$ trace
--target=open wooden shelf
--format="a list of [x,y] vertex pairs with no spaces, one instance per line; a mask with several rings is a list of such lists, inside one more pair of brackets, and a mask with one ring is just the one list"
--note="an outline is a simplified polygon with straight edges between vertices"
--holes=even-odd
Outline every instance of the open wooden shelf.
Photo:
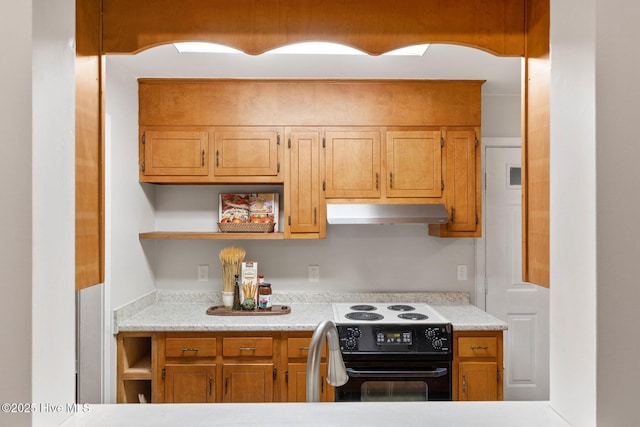
[[172,231],[155,231],[153,232],[147,232],[139,233],[139,239],[210,239],[231,240],[250,239],[254,240],[258,239],[269,240],[284,240],[284,233],[280,232],[260,233],[233,233],[211,232],[194,232]]

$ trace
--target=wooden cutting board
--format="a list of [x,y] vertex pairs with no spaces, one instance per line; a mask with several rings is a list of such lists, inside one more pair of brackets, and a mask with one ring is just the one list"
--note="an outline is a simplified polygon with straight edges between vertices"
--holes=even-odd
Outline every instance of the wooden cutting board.
[[253,316],[276,315],[280,315],[289,314],[291,310],[290,306],[284,305],[273,305],[271,310],[232,310],[231,308],[222,306],[213,306],[208,308],[206,312],[208,315],[229,316]]

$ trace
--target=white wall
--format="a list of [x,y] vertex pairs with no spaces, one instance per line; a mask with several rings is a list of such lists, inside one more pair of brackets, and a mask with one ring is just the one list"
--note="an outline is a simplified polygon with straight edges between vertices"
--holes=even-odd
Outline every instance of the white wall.
[[637,385],[640,379],[636,356],[640,350],[637,328],[639,318],[637,306],[638,284],[637,263],[640,256],[637,243],[640,238],[637,219],[640,215],[638,192],[640,173],[636,160],[640,155],[640,147],[633,136],[636,132],[640,87],[636,74],[639,63],[635,20],[640,14],[640,7],[637,2],[593,0],[573,2],[552,2],[551,175],[551,242],[552,406],[575,426],[624,426],[640,424],[637,407]]
[[[75,115],[74,76],[75,0],[38,0],[34,3],[33,30],[33,202],[33,278],[32,286],[33,328],[32,332],[33,348],[32,363],[33,387],[31,401],[64,405],[75,402],[75,182],[74,178],[75,158],[74,119]],[[55,414],[38,412],[34,417],[34,425],[57,425],[70,414],[65,412]]]
[[597,419],[600,426],[629,425],[640,425],[640,414],[638,410],[638,385],[640,381],[640,371],[636,364],[640,353],[638,295],[638,261],[640,257],[640,229],[637,225],[640,217],[640,171],[637,161],[640,157],[640,146],[636,137],[640,107],[640,83],[637,72],[640,62],[637,31],[637,19],[640,15],[640,6],[638,2],[615,0],[595,0],[595,11],[596,127],[596,172],[597,260],[596,264],[597,290]]
[[595,103],[594,0],[584,1],[573,0],[562,2],[551,2],[551,121],[550,176],[551,188],[550,227],[551,285],[550,316],[551,376],[550,381],[552,407],[575,426],[595,426],[596,400],[596,276],[597,272],[596,253],[596,167]]
[[[1,75],[0,126],[3,130],[3,139],[0,145],[0,183],[4,208],[0,214],[2,269],[0,280],[3,296],[0,308],[3,326],[0,331],[4,349],[2,358],[0,392],[2,402],[28,402],[66,405],[75,401],[74,260],[74,128],[74,2],[70,0],[36,0],[1,4],[0,33],[5,41],[0,48],[2,56]],[[1,413],[1,425],[57,425],[70,414],[37,412],[33,417]]]
[[[3,351],[0,367],[0,402],[30,402],[32,393],[31,353],[32,307],[31,301],[32,291],[32,219],[32,167],[31,163],[32,145],[32,115],[31,102],[32,86],[31,71],[32,25],[31,21],[32,1],[25,1],[0,4],[0,39],[13,42],[0,44],[0,94],[0,127],[3,135],[0,144],[0,193],[3,207],[0,211],[0,283],[0,325],[0,340],[5,348],[10,345],[11,351]],[[25,426],[30,425],[30,414],[19,415],[0,413],[0,425]]]

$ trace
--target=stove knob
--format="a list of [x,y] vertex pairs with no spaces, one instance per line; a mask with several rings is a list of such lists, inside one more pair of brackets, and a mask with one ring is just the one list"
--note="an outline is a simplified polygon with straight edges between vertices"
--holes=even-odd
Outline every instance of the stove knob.
[[347,349],[352,350],[356,348],[357,342],[354,338],[348,338],[345,343]]
[[427,329],[425,332],[425,336],[428,338],[434,338],[436,335],[435,331],[432,329]]
[[434,339],[432,343],[434,349],[438,350],[442,348],[442,340],[440,339]]
[[350,336],[356,339],[361,337],[361,331],[359,328],[355,328],[351,330],[350,331]]

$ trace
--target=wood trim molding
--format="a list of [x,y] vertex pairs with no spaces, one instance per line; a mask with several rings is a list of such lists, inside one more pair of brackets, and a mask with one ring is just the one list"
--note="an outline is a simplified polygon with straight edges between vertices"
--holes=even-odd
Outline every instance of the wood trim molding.
[[232,1],[214,0],[137,0],[103,0],[103,54],[136,53],[155,46],[182,41],[208,41],[236,48],[248,54],[256,55],[281,46],[303,41],[325,41],[345,44],[375,55],[405,46],[424,43],[446,43],[470,46],[501,56],[524,56],[524,0],[469,1],[465,0],[400,0],[396,1],[380,0],[328,0],[320,2],[312,0],[236,0]]
[[76,99],[75,127],[76,167],[75,175],[76,183],[76,290],[104,282],[104,170],[103,163],[104,117],[103,98],[104,62],[101,53],[101,42],[99,29],[101,24],[100,17],[101,0],[76,0],[76,57],[75,61]]
[[522,258],[523,280],[546,287],[550,287],[549,270],[550,259],[549,220],[550,186],[549,175],[550,114],[549,105],[550,77],[550,42],[549,38],[550,10],[549,0],[527,0],[526,21],[527,26],[523,80],[522,160],[523,170],[523,188],[522,203],[523,221]]

